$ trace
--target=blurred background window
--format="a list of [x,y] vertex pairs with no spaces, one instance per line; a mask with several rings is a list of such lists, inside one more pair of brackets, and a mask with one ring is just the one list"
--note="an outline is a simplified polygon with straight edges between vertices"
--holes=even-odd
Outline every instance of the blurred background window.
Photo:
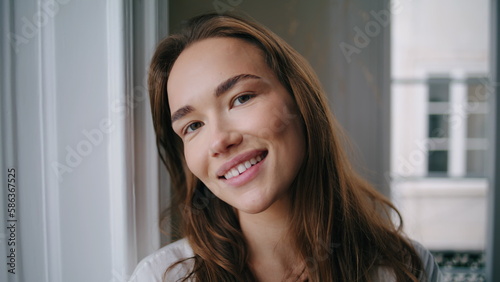
[[393,9],[391,37],[391,130],[391,171],[392,177],[391,190],[393,200],[401,211],[405,221],[405,230],[409,236],[421,242],[434,253],[445,274],[445,281],[484,281],[484,256],[487,222],[487,200],[486,159],[489,147],[486,137],[486,124],[492,117],[487,109],[489,77],[489,31],[489,1],[444,0],[440,1],[422,0],[418,1],[392,1],[399,9]]

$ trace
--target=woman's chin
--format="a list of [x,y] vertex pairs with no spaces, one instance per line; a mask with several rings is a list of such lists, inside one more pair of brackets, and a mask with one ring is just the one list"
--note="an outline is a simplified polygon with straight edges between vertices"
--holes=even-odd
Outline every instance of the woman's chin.
[[267,210],[271,204],[263,203],[264,202],[261,202],[257,203],[243,203],[234,208],[240,212],[248,214],[258,214],[263,212]]

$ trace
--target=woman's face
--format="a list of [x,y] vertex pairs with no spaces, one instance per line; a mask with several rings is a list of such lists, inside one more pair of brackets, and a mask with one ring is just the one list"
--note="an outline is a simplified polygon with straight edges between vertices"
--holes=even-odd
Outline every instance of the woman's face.
[[173,129],[183,140],[185,157],[189,169],[219,198],[240,211],[252,214],[262,212],[278,202],[289,198],[284,197],[297,174],[304,158],[305,140],[301,119],[294,101],[291,96],[264,61],[261,50],[246,41],[232,38],[211,38],[194,43],[181,53],[172,68],[167,86]]

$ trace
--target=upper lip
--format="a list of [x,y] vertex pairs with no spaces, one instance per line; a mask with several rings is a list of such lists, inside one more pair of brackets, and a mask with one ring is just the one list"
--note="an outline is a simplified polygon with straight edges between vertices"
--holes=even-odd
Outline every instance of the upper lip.
[[264,152],[266,151],[263,150],[253,150],[241,154],[236,156],[229,161],[223,164],[217,171],[217,176],[220,177],[224,176],[227,172],[237,165],[260,155]]

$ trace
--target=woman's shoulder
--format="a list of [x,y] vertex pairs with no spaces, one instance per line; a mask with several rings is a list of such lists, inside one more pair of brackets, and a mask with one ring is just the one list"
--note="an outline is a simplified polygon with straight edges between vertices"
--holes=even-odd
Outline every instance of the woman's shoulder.
[[[438,266],[431,252],[418,242],[413,240],[410,240],[414,248],[421,260],[423,265],[424,271],[420,276],[418,280],[426,282],[438,282],[443,281],[442,275]],[[379,267],[375,273],[375,281],[385,281],[383,282],[392,281],[396,281],[396,279],[393,272],[386,267]]]
[[[144,258],[137,266],[129,281],[132,282],[158,281],[156,282],[164,281],[174,281],[185,276],[188,273],[192,266],[192,260],[188,259],[194,256],[194,254],[192,249],[186,239],[182,239],[165,246]],[[164,280],[164,276],[167,269],[175,263],[183,260],[187,260],[172,268],[167,274]]]
[[416,241],[412,241],[414,247],[417,253],[421,259],[425,272],[426,277],[427,275],[427,280],[425,281],[442,281],[442,276],[439,268],[433,256],[428,249],[427,249],[418,242]]

